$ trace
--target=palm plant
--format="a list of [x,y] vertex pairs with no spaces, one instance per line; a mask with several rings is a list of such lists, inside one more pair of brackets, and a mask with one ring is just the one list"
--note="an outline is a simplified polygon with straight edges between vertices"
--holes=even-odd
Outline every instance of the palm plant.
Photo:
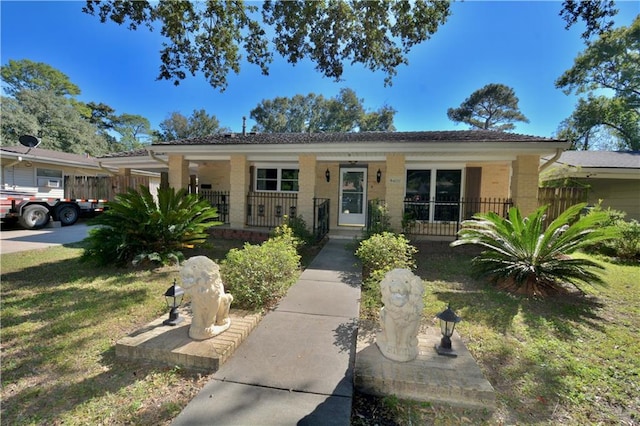
[[601,226],[606,219],[605,215],[597,213],[579,216],[586,203],[571,206],[546,227],[544,227],[546,206],[539,208],[524,219],[517,207],[510,208],[507,220],[494,213],[476,214],[472,220],[463,221],[458,237],[451,245],[477,244],[487,249],[473,259],[473,270],[478,276],[485,277],[507,291],[533,296],[546,296],[566,291],[565,284],[570,284],[581,290],[580,283],[602,283],[602,278],[593,270],[602,269],[600,265],[588,259],[570,257],[571,253],[600,241],[615,237],[615,228]]
[[195,194],[189,194],[183,189],[176,192],[173,188],[159,189],[155,200],[148,187],[140,186],[138,191],[130,189],[125,193],[117,195],[115,201],[109,203],[106,211],[92,222],[100,226],[91,230],[87,240],[88,244],[83,254],[83,259],[96,261],[98,263],[123,265],[129,262],[137,263],[148,260],[165,264],[179,261],[183,259],[182,249],[189,248],[206,242],[208,235],[206,231],[210,226],[220,225],[213,220],[218,217],[217,210],[206,201],[202,200]]

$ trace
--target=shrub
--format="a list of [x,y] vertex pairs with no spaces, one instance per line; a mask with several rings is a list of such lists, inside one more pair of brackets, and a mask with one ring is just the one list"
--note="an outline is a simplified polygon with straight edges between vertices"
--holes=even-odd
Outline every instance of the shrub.
[[253,245],[246,243],[242,249],[234,249],[230,250],[221,265],[221,273],[226,289],[234,296],[234,306],[246,309],[261,309],[269,307],[282,297],[298,277],[300,258],[297,252],[293,236],[289,229],[284,235],[272,237],[260,245]]
[[509,210],[508,220],[492,212],[474,215],[474,219],[463,222],[458,237],[451,245],[476,244],[487,248],[480,255],[473,259],[473,270],[479,276],[485,277],[502,288],[512,292],[534,296],[545,296],[564,291],[563,284],[571,284],[580,290],[579,283],[602,283],[601,278],[591,270],[603,267],[588,259],[572,258],[569,254],[600,241],[604,241],[615,236],[615,229],[602,225],[606,220],[606,214],[596,212],[580,217],[580,213],[587,204],[583,203],[570,207],[557,218],[544,230],[544,225],[546,207],[541,207],[524,219],[516,206]]
[[85,250],[81,259],[104,265],[111,264],[122,266],[130,262],[135,264],[146,260],[164,264],[181,261],[184,257],[181,250],[205,243],[208,237],[207,229],[220,223],[212,220],[217,217],[217,210],[194,194],[189,194],[183,189],[176,192],[173,188],[159,189],[157,193],[157,201],[153,198],[148,187],[140,186],[139,191],[130,189],[125,193],[117,195],[114,201],[109,203],[106,211],[92,220],[92,224],[100,225],[90,231]]
[[382,276],[387,272],[395,268],[406,268],[411,269],[415,268],[414,254],[418,251],[403,235],[389,232],[383,232],[379,234],[376,234],[361,242],[355,253],[361,262],[363,271],[363,280],[366,280],[376,272],[380,271]]
[[640,223],[635,220],[628,221],[621,220],[614,225],[617,229],[621,237],[605,241],[605,245],[611,249],[615,254],[615,256],[621,259],[628,260],[640,259]]
[[313,235],[308,229],[305,221],[301,216],[295,217],[290,217],[285,215],[282,224],[275,228],[270,236],[282,236],[290,234],[293,239],[293,243],[298,249],[303,246],[311,244],[314,240]]
[[391,232],[390,216],[389,215],[387,206],[385,202],[375,199],[370,202],[369,206],[370,209],[367,227],[363,231],[363,239],[367,239],[374,235],[386,232]]
[[601,254],[626,260],[640,259],[640,224],[637,220],[625,221],[624,219],[627,213],[609,208],[603,210],[600,201],[597,205],[590,209],[590,214],[603,214],[607,216],[603,224],[605,226],[612,226],[618,231],[619,238],[602,241],[589,247],[589,252],[596,252]]

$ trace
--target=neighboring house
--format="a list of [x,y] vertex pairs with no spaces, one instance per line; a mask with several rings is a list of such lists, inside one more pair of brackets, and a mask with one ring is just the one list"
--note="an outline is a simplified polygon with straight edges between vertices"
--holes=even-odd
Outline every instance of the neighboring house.
[[430,235],[454,235],[460,221],[476,212],[490,210],[504,214],[513,202],[528,213],[536,208],[540,157],[558,154],[570,146],[566,141],[492,131],[464,131],[242,134],[225,134],[153,144],[142,151],[115,154],[99,159],[103,164],[125,170],[134,168],[167,172],[168,184],[175,188],[191,188],[218,206],[222,220],[234,229],[277,226],[284,215],[301,216],[314,231],[327,226],[333,231],[337,229],[360,229],[366,225],[372,202],[385,202],[394,230]]
[[545,182],[558,180],[567,181],[568,185],[586,188],[587,192],[587,200],[592,206],[602,200],[602,206],[626,212],[626,220],[633,219],[640,220],[640,152],[582,151],[565,151],[541,176],[541,180]]
[[20,197],[85,199],[93,198],[112,199],[114,195],[125,190],[130,185],[144,184],[153,187],[159,186],[160,178],[157,172],[140,171],[135,170],[128,176],[118,176],[118,170],[103,166],[98,159],[87,156],[36,148],[29,148],[18,144],[18,146],[0,146],[0,188],[3,197],[13,196]]

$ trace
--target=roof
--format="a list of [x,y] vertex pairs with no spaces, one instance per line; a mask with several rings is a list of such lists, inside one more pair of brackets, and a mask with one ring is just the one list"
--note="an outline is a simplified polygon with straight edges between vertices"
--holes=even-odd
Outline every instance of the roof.
[[[258,150],[271,152],[260,148],[265,146],[278,147],[278,152],[300,152],[301,149],[314,151],[314,145],[324,145],[333,149],[344,149],[345,147],[366,149],[365,146],[388,144],[385,151],[397,149],[402,144],[411,144],[414,148],[429,144],[442,146],[466,143],[477,144],[480,150],[482,143],[494,144],[527,142],[569,146],[567,141],[534,136],[486,130],[465,130],[461,131],[429,131],[407,132],[349,132],[327,133],[238,133],[216,134],[208,136],[154,143],[146,148],[132,151],[112,153],[100,158],[114,161],[147,157],[150,151],[161,154],[169,152],[195,152],[200,147],[204,150],[209,146],[221,152],[237,152],[250,149],[254,153]],[[287,150],[288,145],[292,147],[292,151]]]
[[4,157],[8,156],[17,158],[18,157],[22,157],[26,160],[34,161],[53,162],[79,164],[88,167],[95,168],[99,168],[98,159],[85,155],[81,155],[57,151],[38,148],[31,148],[31,149],[21,145],[17,145],[13,146],[0,146],[0,153]]
[[407,132],[349,132],[327,133],[279,133],[215,134],[210,136],[155,143],[151,146],[164,145],[226,145],[255,144],[264,145],[342,143],[375,142],[479,142],[558,142],[558,140],[533,136],[486,130],[466,130],[464,131],[429,131]]
[[640,169],[640,151],[565,151],[556,162],[570,166],[586,168],[612,168],[635,169]]

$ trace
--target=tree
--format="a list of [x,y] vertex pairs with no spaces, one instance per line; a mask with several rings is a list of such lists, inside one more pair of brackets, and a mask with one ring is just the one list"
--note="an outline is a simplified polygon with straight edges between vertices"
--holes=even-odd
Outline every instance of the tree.
[[43,90],[48,91],[57,96],[75,96],[80,94],[80,88],[72,83],[66,75],[60,71],[46,64],[23,59],[18,61],[14,60],[10,60],[6,66],[0,67],[0,74],[5,85],[4,87],[5,93],[10,96],[14,96],[22,90]]
[[[640,150],[640,16],[628,27],[622,27],[603,34],[596,40],[588,44],[588,48],[575,59],[573,67],[565,72],[556,82],[556,87],[563,89],[564,93],[588,94],[587,99],[581,99],[569,121],[577,134],[584,138],[590,129],[599,126],[606,126],[619,138],[621,146],[627,149]],[[593,92],[608,88],[612,96],[594,95]]]
[[190,117],[186,117],[178,112],[174,112],[159,124],[160,130],[153,133],[156,140],[167,141],[199,137],[203,137],[218,133],[230,132],[230,129],[226,127],[221,127],[219,121],[215,115],[209,116],[203,108],[199,110],[194,110]]
[[511,130],[515,128],[513,122],[520,121],[526,123],[530,121],[520,112],[518,105],[518,100],[513,89],[503,84],[489,84],[474,92],[461,104],[459,108],[449,108],[447,111],[448,118],[457,123],[462,122],[468,124],[473,128],[500,131]]
[[599,36],[611,30],[614,24],[612,18],[616,15],[618,11],[613,0],[564,0],[562,9],[560,15],[567,23],[565,28],[568,29],[580,20],[584,21],[586,27],[581,36],[586,42],[593,36]]
[[266,76],[275,52],[294,64],[303,59],[308,59],[315,63],[318,71],[338,82],[343,74],[343,63],[360,64],[373,71],[382,70],[386,75],[385,84],[390,84],[398,66],[408,63],[406,56],[413,46],[429,39],[447,19],[450,13],[449,2],[426,0],[387,2],[334,1],[330,2],[286,1],[268,1],[262,3],[260,15],[257,6],[240,2],[223,2],[212,0],[206,2],[140,1],[110,1],[88,0],[82,11],[98,17],[102,23],[110,20],[120,25],[127,24],[129,29],[136,30],[143,25],[152,30],[156,24],[160,26],[160,32],[166,39],[160,54],[161,64],[159,79],[171,80],[177,85],[189,73],[193,75],[201,71],[212,86],[224,91],[228,84],[227,77],[230,72],[239,73],[242,58],[259,67]]
[[96,127],[83,118],[76,108],[65,98],[57,95],[52,91],[23,89],[17,93],[15,98],[2,98],[1,124],[3,144],[15,144],[19,136],[23,134],[29,134],[40,137],[41,141],[40,148],[79,154],[88,154],[96,156],[109,152],[107,141],[99,134]]
[[143,116],[125,113],[117,116],[113,122],[113,130],[121,135],[119,142],[121,146],[122,150],[130,150],[140,148],[144,143],[146,139],[150,137],[151,133],[150,124],[149,120]]
[[254,131],[274,133],[283,132],[337,132],[368,131],[394,131],[393,120],[396,111],[388,106],[384,106],[376,111],[367,112],[363,105],[364,100],[359,98],[353,90],[348,88],[343,88],[336,97],[328,99],[310,92],[307,96],[298,94],[290,98],[282,97],[277,97],[272,100],[262,100],[250,113],[250,117],[258,123],[251,129]]

